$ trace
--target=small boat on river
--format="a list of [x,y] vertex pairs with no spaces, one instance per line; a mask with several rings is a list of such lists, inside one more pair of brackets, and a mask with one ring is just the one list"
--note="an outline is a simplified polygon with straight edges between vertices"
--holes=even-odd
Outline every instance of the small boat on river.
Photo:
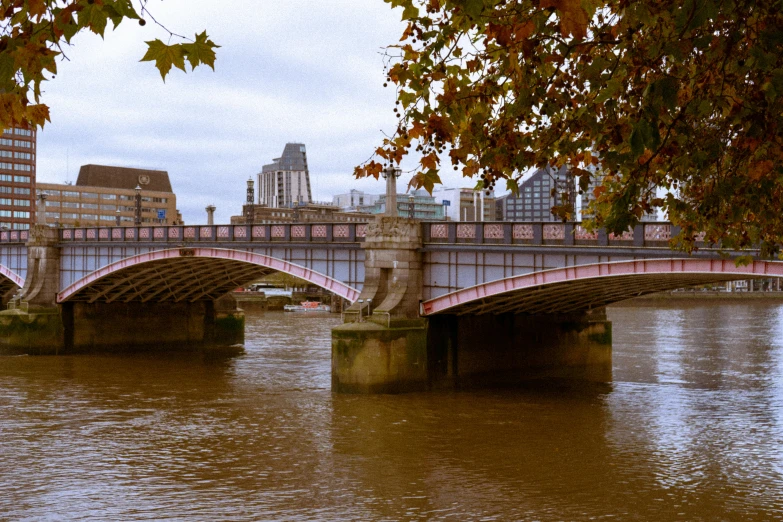
[[330,312],[331,310],[330,306],[316,301],[304,301],[297,305],[284,305],[284,312]]

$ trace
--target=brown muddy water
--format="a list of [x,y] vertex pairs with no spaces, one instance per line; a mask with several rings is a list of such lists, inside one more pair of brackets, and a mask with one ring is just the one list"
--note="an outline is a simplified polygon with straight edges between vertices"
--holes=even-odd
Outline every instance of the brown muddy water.
[[330,329],[340,320],[330,315],[313,317],[271,312],[248,315],[247,342],[243,350],[46,357],[0,357],[0,520],[771,520],[783,518],[783,306],[774,303],[678,304],[609,309],[614,326],[613,382],[605,384],[538,383],[523,388],[378,396],[335,395],[330,392]]

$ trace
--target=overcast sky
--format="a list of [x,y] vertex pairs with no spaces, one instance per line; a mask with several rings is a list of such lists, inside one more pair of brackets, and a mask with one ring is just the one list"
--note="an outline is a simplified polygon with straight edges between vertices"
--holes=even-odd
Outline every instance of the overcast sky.
[[[90,33],[76,37],[54,80],[45,84],[44,102],[51,107],[52,120],[38,136],[38,179],[47,182],[75,181],[81,164],[100,164],[168,170],[186,223],[206,222],[205,206],[215,204],[218,223],[240,213],[248,178],[281,154],[286,141],[306,143],[314,199],[331,201],[331,195],[357,188],[372,193],[383,192],[383,182],[353,179],[353,167],[367,159],[383,137],[382,130],[390,132],[395,128],[393,89],[384,87],[382,47],[399,40],[403,27],[400,10],[393,10],[381,0],[255,0],[166,0],[149,2],[155,17],[176,33],[192,35],[205,29],[219,46],[215,72],[204,66],[189,74],[173,69],[164,84],[151,62],[139,63],[146,50],[145,40],[167,39],[167,33],[150,22],[144,28],[133,22],[124,22],[117,31],[107,31],[105,41]],[[471,185],[446,171],[446,184],[453,186]],[[409,159],[402,168],[414,168]]]

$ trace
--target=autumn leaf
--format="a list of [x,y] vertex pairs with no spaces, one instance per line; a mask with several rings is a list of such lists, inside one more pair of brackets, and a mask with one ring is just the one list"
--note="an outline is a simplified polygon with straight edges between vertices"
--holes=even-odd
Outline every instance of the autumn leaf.
[[214,49],[219,47],[215,43],[208,39],[206,31],[196,35],[194,43],[181,44],[182,50],[185,56],[188,60],[192,68],[194,68],[203,63],[214,70],[214,64],[216,57]]
[[140,61],[154,61],[164,81],[172,67],[176,67],[185,72],[185,62],[184,64],[185,55],[184,50],[181,44],[168,45],[157,39],[153,41],[147,41],[148,49],[145,55]]
[[551,7],[557,10],[560,20],[561,32],[563,36],[573,35],[576,39],[582,39],[586,37],[590,18],[590,14],[583,8],[581,0],[542,0],[539,7],[546,8]]

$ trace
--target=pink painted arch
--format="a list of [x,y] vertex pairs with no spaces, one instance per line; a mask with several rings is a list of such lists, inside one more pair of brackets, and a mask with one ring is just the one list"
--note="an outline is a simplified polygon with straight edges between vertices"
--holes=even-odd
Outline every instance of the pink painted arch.
[[754,278],[776,277],[783,278],[783,262],[754,261],[745,266],[736,266],[732,260],[708,260],[687,258],[683,259],[654,259],[601,263],[560,268],[530,273],[493,281],[460,290],[421,303],[421,315],[448,314],[522,313],[531,314],[574,313],[643,295],[695,285]]
[[139,300],[143,302],[154,299],[180,301],[216,296],[253,281],[259,277],[274,272],[284,272],[326,289],[352,302],[358,298],[360,291],[337,280],[310,269],[273,257],[237,250],[197,247],[162,250],[136,255],[107,265],[81,278],[58,293],[57,299],[60,303],[72,300],[94,302],[99,300],[109,302]]
[[15,285],[21,288],[24,284],[24,280],[17,274],[3,265],[0,265],[0,275],[1,275]]

